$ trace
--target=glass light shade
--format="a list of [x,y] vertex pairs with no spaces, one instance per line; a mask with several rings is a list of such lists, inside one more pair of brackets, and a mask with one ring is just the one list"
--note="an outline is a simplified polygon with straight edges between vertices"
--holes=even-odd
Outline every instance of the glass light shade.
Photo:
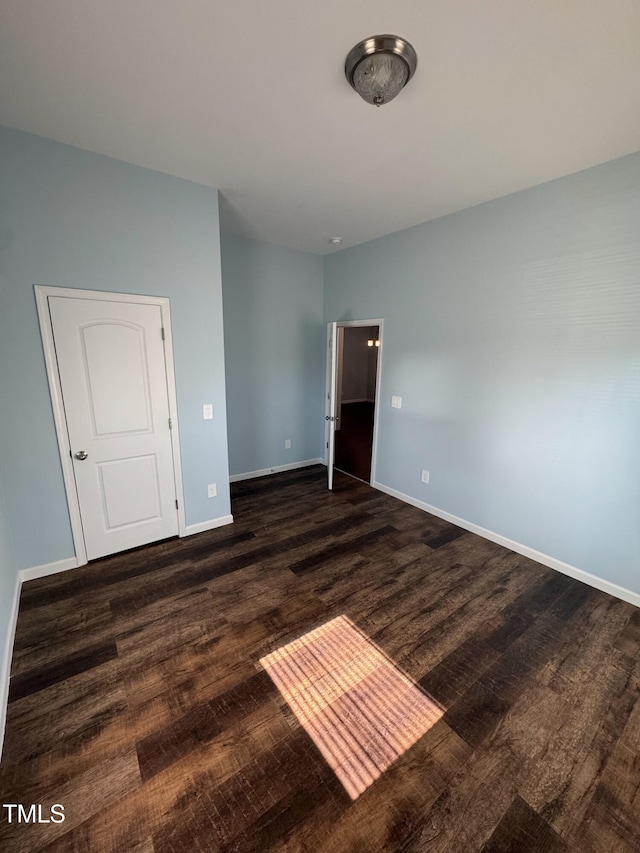
[[414,74],[417,64],[417,55],[411,44],[397,35],[384,34],[369,37],[353,47],[345,59],[345,74],[349,83],[365,101],[373,105],[380,106],[394,99]]
[[399,55],[379,53],[364,58],[358,65],[353,74],[353,86],[363,99],[369,103],[378,106],[387,103],[397,96],[407,82],[409,69],[405,61]]
[[374,345],[374,341],[371,339],[370,338],[367,342],[367,346],[369,347],[373,347]]

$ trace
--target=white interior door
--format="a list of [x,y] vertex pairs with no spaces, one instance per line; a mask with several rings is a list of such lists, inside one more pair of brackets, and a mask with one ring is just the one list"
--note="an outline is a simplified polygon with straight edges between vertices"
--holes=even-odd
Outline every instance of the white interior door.
[[330,322],[328,326],[327,393],[327,403],[325,419],[327,426],[326,430],[328,454],[328,489],[332,490],[333,484],[335,453],[335,439],[337,404],[336,382],[337,366],[337,355],[338,339],[336,322]]
[[48,300],[60,381],[87,557],[92,559],[178,534],[178,516],[170,428],[170,418],[160,306],[150,304],[49,296]]

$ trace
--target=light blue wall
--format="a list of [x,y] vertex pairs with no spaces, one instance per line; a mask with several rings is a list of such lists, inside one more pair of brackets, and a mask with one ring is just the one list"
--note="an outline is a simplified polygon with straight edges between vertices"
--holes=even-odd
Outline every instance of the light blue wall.
[[[222,258],[230,472],[235,475],[323,456],[324,416],[324,354],[326,334],[323,322],[323,258],[319,256],[235,236],[222,235]],[[291,450],[285,450],[284,441],[291,438]]]
[[[385,317],[377,481],[633,591],[640,592],[640,155],[635,155],[329,256],[325,264],[325,320]],[[390,409],[391,394],[403,396],[402,410]],[[432,472],[429,486],[419,482],[422,467]]]
[[[45,564],[74,555],[34,297],[34,284],[170,296],[187,525],[223,516],[230,512],[226,434],[222,305],[217,191],[27,134],[0,128],[0,401],[0,478],[4,484],[8,519],[18,568]],[[202,403],[213,403],[217,417],[212,421],[202,421]],[[207,498],[207,483],[217,482],[218,498]]]
[[[640,155],[636,155],[330,256],[325,261],[325,320],[386,317],[377,480],[402,492],[635,591],[640,589]],[[0,128],[0,469],[13,548],[0,538],[0,595],[12,594],[16,569],[68,558],[73,552],[33,293],[34,283],[171,296],[187,522],[200,522],[229,513],[217,194],[213,190],[26,134]],[[240,473],[323,455],[324,332],[321,314],[322,258],[235,237],[225,237],[223,258],[232,472]],[[213,402],[217,418],[207,422],[200,417],[202,402]],[[390,394],[403,396],[402,410],[389,409]],[[217,482],[219,498],[206,498],[208,482]],[[432,472],[428,487],[418,481],[423,466]],[[292,451],[284,451],[284,438],[292,438]]]

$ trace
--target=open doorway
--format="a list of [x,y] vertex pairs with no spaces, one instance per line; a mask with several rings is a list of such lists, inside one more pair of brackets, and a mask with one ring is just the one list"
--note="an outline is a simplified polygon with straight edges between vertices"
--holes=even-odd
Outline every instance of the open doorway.
[[371,476],[378,357],[379,349],[379,326],[338,326],[337,400],[338,418],[336,425],[335,446],[335,468],[369,484]]

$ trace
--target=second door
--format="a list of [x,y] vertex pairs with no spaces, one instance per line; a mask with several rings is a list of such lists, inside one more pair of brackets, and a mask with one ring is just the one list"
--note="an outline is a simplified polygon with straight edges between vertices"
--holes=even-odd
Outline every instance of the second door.
[[179,533],[161,309],[159,305],[80,298],[49,296],[48,301],[83,531],[88,560],[172,536]]

